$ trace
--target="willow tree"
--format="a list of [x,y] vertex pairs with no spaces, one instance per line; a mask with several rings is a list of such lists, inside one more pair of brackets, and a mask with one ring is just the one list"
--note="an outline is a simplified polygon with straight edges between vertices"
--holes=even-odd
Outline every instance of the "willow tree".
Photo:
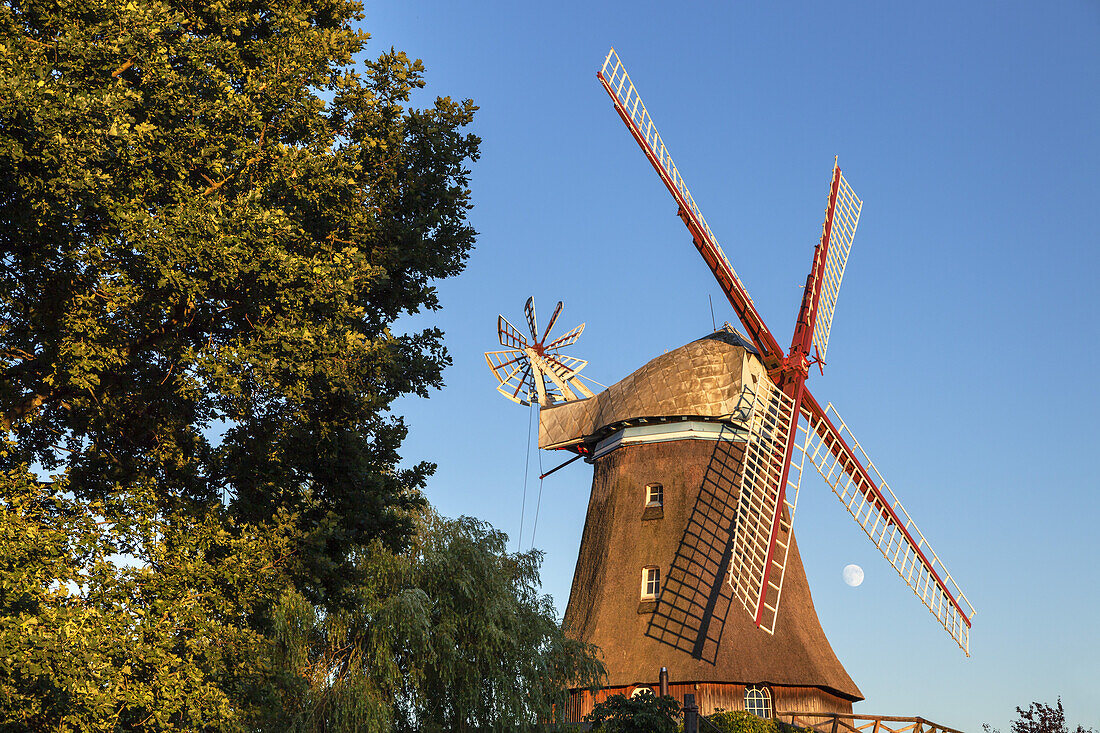
[[[440,307],[432,283],[461,272],[475,236],[468,222],[468,164],[477,158],[479,139],[464,131],[476,109],[471,102],[439,97],[417,110],[409,100],[424,85],[422,64],[397,51],[362,60],[367,35],[357,29],[362,6],[350,0],[203,1],[7,0],[0,4],[0,438],[0,478],[8,539],[29,532],[73,539],[61,560],[31,554],[18,566],[8,561],[0,593],[7,651],[19,654],[18,631],[29,618],[65,626],[49,609],[88,608],[90,582],[120,625],[137,618],[144,580],[131,574],[173,567],[177,584],[158,590],[161,600],[186,599],[189,572],[199,588],[229,600],[243,573],[280,573],[246,608],[208,599],[214,624],[262,626],[264,595],[285,582],[321,608],[338,608],[353,599],[359,578],[353,555],[372,542],[399,549],[409,536],[409,517],[431,465],[397,468],[405,426],[387,410],[396,397],[437,387],[448,359],[437,328],[406,334],[390,330],[399,315]],[[0,704],[12,704],[9,692],[57,673],[0,666]],[[199,623],[158,627],[182,655]],[[130,570],[109,562],[112,552],[130,556]]]
[[595,647],[564,636],[550,598],[539,593],[542,554],[537,550],[511,554],[506,551],[507,536],[483,522],[467,517],[447,520],[428,510],[418,515],[411,551],[394,555],[377,543],[358,557],[370,580],[359,587],[358,602],[350,609],[321,615],[300,597],[285,595],[274,614],[277,649],[273,660],[283,669],[302,670],[294,685],[281,689],[276,729],[296,733],[321,733],[325,731],[439,732],[547,730],[547,723],[563,718],[570,687],[600,686],[606,677]]

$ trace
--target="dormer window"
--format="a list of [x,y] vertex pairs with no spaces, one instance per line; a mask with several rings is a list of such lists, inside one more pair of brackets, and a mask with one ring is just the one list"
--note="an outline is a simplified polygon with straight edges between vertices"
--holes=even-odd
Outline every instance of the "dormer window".
[[663,486],[659,483],[652,483],[645,487],[646,492],[645,507],[663,507]]
[[660,592],[660,571],[658,567],[654,566],[649,566],[642,569],[641,580],[641,601],[655,601]]

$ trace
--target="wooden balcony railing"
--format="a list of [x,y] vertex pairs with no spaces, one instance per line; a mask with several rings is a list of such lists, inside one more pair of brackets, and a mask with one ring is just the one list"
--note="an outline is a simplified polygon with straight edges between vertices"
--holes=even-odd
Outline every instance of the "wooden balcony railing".
[[961,733],[961,731],[929,721],[919,717],[908,717],[810,712],[780,712],[776,711],[776,720],[805,728],[809,728],[819,733]]

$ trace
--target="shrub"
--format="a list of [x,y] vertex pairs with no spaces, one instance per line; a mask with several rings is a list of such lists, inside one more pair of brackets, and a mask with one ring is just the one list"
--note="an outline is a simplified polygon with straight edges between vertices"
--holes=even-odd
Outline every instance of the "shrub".
[[704,717],[711,723],[725,733],[779,733],[779,729],[775,721],[763,719],[753,714],[742,711],[720,711]]
[[656,697],[650,691],[646,691],[635,697],[615,695],[596,705],[591,713],[586,716],[585,720],[594,724],[592,730],[610,733],[677,733],[681,704],[670,696]]
[[770,719],[764,719],[744,711],[719,711],[705,717],[707,721],[724,733],[812,733],[811,729],[805,729]]

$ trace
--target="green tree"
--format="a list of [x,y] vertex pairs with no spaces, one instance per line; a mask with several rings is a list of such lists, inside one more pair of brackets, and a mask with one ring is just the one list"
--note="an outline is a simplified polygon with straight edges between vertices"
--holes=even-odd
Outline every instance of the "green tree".
[[297,559],[297,577],[313,597],[332,603],[353,573],[347,550],[376,538],[398,547],[410,530],[404,510],[415,504],[430,465],[396,470],[404,425],[385,411],[397,396],[438,387],[447,358],[437,328],[403,336],[389,329],[399,314],[439,307],[432,280],[460,273],[472,244],[466,164],[477,157],[479,139],[460,130],[472,120],[474,104],[441,98],[424,111],[408,108],[409,94],[424,85],[422,64],[394,51],[352,67],[368,36],[354,28],[362,7],[352,0],[185,1],[23,0],[0,3],[0,430],[16,437],[2,467],[30,464],[67,476],[67,489],[82,499],[104,501],[108,515],[125,514],[133,495],[166,511],[208,506],[225,496],[238,519],[258,523],[288,508],[313,535]]
[[476,107],[444,97],[416,110],[409,97],[424,85],[422,64],[395,50],[356,64],[366,42],[360,3],[345,0],[253,0],[108,2],[104,0],[6,0],[0,4],[0,540],[0,724],[66,730],[253,728],[281,697],[270,639],[274,601],[296,594],[326,615],[354,606],[371,569],[358,560],[369,546],[396,551],[407,545],[430,464],[397,468],[406,426],[387,410],[397,396],[437,388],[448,360],[438,328],[405,335],[390,330],[399,315],[439,307],[432,282],[461,272],[472,243],[467,165],[477,158],[479,139],[464,132]]
[[349,730],[410,731],[528,730],[564,711],[566,687],[599,685],[605,673],[593,647],[564,637],[548,597],[538,595],[540,552],[508,554],[505,535],[482,522],[466,517],[448,521],[429,511],[419,517],[413,547],[397,556],[377,543],[358,558],[371,581],[360,588],[359,600],[351,609],[325,615],[298,596],[286,597],[276,613],[281,665],[300,681],[297,687],[288,686],[279,729],[301,731]]
[[[104,522],[97,513],[103,505],[74,500],[61,481],[46,485],[26,470],[0,473],[3,509],[0,513],[0,729],[9,730],[103,731],[126,730],[242,730],[259,721],[270,696],[270,642],[247,621],[263,611],[271,596],[287,585],[283,568],[294,547],[285,535],[238,524],[216,506],[201,516],[167,516],[156,519],[138,512],[126,522]],[[134,565],[115,554],[122,543],[149,548],[145,564]]]
[[636,696],[615,695],[594,706],[593,710],[585,717],[586,721],[593,723],[593,730],[604,731],[608,733],[674,733],[678,730],[681,707],[679,702],[670,696],[656,697],[648,690]]

